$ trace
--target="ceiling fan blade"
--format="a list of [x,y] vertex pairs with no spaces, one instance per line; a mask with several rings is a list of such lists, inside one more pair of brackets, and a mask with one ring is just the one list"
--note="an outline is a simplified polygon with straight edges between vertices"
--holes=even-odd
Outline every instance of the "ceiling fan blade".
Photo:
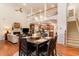
[[15,9],[16,12],[18,12],[18,11],[22,13],[23,12],[22,8],[18,8],[20,9]]
[[21,7],[19,11],[22,12],[23,12],[22,8]]

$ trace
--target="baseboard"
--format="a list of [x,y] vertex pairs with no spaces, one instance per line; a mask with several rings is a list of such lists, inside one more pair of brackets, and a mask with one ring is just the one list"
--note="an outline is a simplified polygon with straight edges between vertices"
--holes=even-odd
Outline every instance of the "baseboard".
[[18,44],[16,43],[18,42],[14,43],[10,41],[7,41],[13,44]]

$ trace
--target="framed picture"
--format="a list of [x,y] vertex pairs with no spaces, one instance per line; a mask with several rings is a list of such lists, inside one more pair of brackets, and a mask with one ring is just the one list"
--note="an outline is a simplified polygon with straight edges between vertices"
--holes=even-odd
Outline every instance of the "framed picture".
[[74,17],[75,15],[74,9],[72,9],[68,11],[68,17]]
[[14,28],[20,28],[20,23],[16,22],[14,24]]

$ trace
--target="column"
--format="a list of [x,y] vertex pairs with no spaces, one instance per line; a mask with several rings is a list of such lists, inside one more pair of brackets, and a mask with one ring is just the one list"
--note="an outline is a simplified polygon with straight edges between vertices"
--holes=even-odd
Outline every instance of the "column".
[[67,27],[66,17],[67,5],[66,3],[58,3],[58,11],[57,24],[58,30],[57,31],[58,35],[57,33],[58,36],[58,40],[57,38],[58,43],[63,44],[65,43],[65,37],[64,33],[65,35],[66,25]]

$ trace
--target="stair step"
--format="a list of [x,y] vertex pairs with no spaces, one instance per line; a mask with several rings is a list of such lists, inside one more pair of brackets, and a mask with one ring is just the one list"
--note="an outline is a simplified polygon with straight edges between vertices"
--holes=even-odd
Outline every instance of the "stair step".
[[79,37],[79,35],[67,35],[67,37]]
[[75,47],[79,48],[79,44],[71,43],[67,43],[68,46]]
[[67,36],[67,38],[79,39],[79,36]]
[[69,38],[78,39],[79,39],[79,34],[71,34],[66,36]]
[[79,44],[79,40],[68,40],[68,43],[72,43]]
[[71,40],[75,40],[79,41],[79,38],[73,38],[69,37],[66,39]]
[[66,34],[79,34],[79,32],[75,32],[73,33],[74,32],[69,33],[69,32]]
[[[66,24],[68,25],[67,29],[68,28],[67,38],[68,40],[67,41],[67,45],[73,47],[78,47],[79,49],[79,34],[76,22],[74,21],[72,21]],[[79,25],[79,24],[78,23],[78,25]]]
[[72,36],[70,35],[79,36],[79,34],[77,33],[73,34],[66,34],[68,35]]

